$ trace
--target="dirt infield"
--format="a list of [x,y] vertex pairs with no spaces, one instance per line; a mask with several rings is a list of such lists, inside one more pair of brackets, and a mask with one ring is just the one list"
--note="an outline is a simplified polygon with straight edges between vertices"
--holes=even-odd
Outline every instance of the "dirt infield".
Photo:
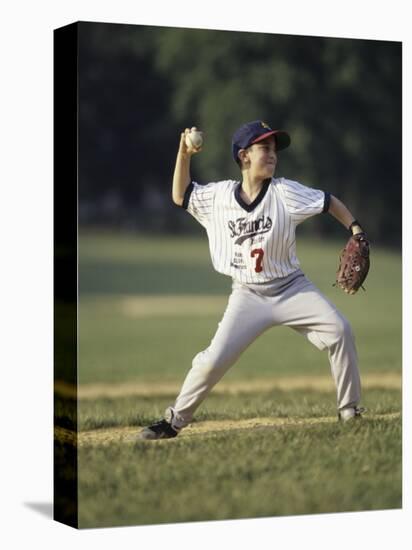
[[179,316],[202,317],[210,315],[217,315],[222,314],[227,304],[228,297],[220,295],[148,295],[146,296],[128,296],[123,298],[118,301],[118,308],[123,315],[130,318],[142,318],[162,316],[170,316],[174,317]]
[[[280,427],[291,426],[310,426],[322,424],[329,424],[338,422],[336,416],[331,417],[295,418],[257,418],[238,420],[220,420],[199,422],[191,425],[184,429],[178,439],[189,438],[226,431],[258,429],[274,429]],[[81,447],[88,445],[96,446],[109,445],[113,443],[129,443],[144,442],[137,437],[141,429],[138,427],[126,427],[94,430],[92,431],[78,432],[77,439],[75,433],[60,427],[56,427],[54,431],[55,439],[61,442],[68,443]],[[390,420],[400,418],[400,413],[394,413],[390,414],[373,415],[373,420]],[[164,444],[164,440],[159,442]]]
[[[243,393],[266,392],[278,389],[286,391],[288,390],[311,389],[319,391],[332,391],[334,387],[331,376],[295,376],[291,377],[262,378],[250,380],[228,381],[222,381],[214,388],[213,393],[234,395]],[[180,391],[181,382],[166,383],[128,382],[126,383],[100,383],[79,385],[77,397],[81,399],[115,398],[131,396],[152,396],[175,395]],[[370,373],[362,377],[362,386],[366,389],[375,388],[400,390],[402,386],[401,375],[396,373]],[[76,397],[76,388],[58,380],[55,384],[55,393],[63,397]]]

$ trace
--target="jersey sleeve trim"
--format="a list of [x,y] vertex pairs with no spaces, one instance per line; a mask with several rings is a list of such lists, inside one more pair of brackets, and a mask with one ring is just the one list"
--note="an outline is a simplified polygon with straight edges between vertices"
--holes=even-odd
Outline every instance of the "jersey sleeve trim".
[[190,183],[186,189],[185,192],[183,201],[182,206],[185,210],[187,210],[190,198],[191,195],[194,188],[194,184],[192,183]]
[[329,211],[331,199],[331,195],[329,192],[325,192],[324,202],[323,211],[321,212],[326,213]]

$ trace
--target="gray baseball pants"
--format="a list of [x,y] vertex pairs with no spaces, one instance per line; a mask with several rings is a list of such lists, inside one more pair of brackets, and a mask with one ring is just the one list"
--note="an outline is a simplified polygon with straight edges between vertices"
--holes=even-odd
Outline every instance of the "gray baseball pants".
[[337,392],[337,410],[358,405],[360,398],[360,378],[357,363],[357,355],[353,333],[347,320],[325,296],[306,277],[300,269],[287,277],[266,284],[242,285],[234,282],[233,289],[226,310],[215,335],[209,347],[196,355],[175,403],[171,408],[173,415],[173,425],[177,428],[182,428],[192,421],[193,414],[214,386],[254,340],[270,327],[281,325],[290,327],[304,336],[320,350],[328,350],[330,365]]

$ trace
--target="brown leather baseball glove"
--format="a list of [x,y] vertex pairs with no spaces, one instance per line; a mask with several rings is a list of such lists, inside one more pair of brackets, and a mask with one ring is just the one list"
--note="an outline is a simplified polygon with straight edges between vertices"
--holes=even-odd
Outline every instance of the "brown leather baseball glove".
[[368,273],[370,265],[370,250],[369,243],[366,237],[365,233],[359,233],[350,237],[345,247],[342,251],[339,260],[339,264],[336,276],[336,282],[334,286],[338,286],[348,294],[355,294],[361,286],[364,291],[365,290],[362,285]]

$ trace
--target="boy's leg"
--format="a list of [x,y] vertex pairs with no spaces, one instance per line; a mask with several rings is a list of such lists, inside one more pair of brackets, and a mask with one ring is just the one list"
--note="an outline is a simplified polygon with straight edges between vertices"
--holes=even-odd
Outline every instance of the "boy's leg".
[[358,368],[358,360],[354,337],[350,324],[346,319],[326,297],[305,277],[297,282],[294,294],[285,301],[277,313],[278,321],[294,329],[303,335],[320,350],[328,350],[330,365],[337,392],[337,404],[338,410],[357,406],[360,400],[361,394],[360,378]]
[[264,298],[244,287],[237,287],[231,294],[227,308],[210,345],[207,349],[197,354],[193,360],[192,367],[188,373],[174,405],[170,408],[173,418],[173,425],[179,428],[186,426],[191,420],[195,411],[214,386],[234,363],[245,349],[261,334],[268,328],[273,325],[273,317],[270,306]]

